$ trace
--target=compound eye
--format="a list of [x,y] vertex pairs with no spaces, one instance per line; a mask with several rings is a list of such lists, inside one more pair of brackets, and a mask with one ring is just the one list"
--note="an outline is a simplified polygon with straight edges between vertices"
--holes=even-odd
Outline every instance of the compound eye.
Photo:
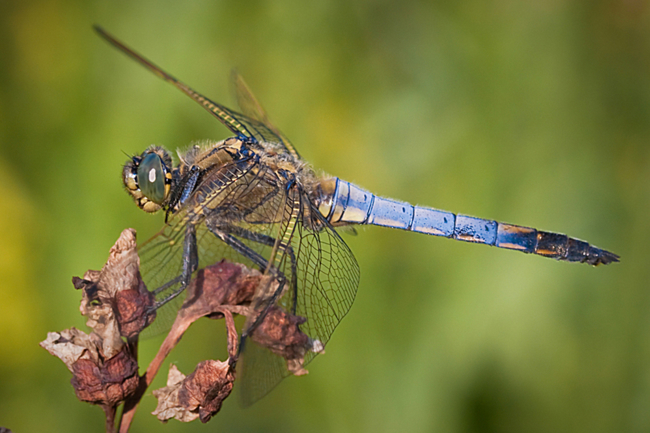
[[160,156],[154,153],[148,153],[142,160],[137,169],[138,184],[143,195],[153,202],[159,204],[163,203],[167,195],[169,188],[166,184],[165,176],[166,172],[166,167]]

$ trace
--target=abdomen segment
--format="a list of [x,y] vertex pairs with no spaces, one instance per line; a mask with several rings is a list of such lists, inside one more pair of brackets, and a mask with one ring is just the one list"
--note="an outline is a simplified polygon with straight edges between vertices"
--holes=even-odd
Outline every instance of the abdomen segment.
[[468,242],[480,243],[566,261],[586,263],[593,265],[606,264],[620,261],[617,255],[590,245],[586,242],[561,234],[542,231],[531,228],[482,219],[414,205],[407,203],[379,197],[350,183],[337,178],[325,180],[329,184],[322,189],[327,196],[321,198],[320,211],[333,226],[348,224],[368,224],[394,228],[456,239]]

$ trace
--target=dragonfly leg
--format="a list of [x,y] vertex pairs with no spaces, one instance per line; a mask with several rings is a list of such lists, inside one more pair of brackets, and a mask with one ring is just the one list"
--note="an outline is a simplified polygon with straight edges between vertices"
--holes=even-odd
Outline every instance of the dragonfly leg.
[[175,298],[182,293],[190,282],[192,274],[198,267],[198,255],[196,237],[196,230],[194,225],[187,224],[183,248],[183,256],[182,273],[176,278],[167,283],[160,288],[154,290],[154,294],[158,294],[167,288],[179,282],[179,287],[159,301],[153,306],[153,310],[158,309]]
[[[236,251],[256,264],[261,270],[266,271],[269,265],[267,260],[262,256],[235,237],[234,235],[229,233],[234,227],[230,226],[223,229],[212,226],[208,226],[209,230],[216,236]],[[287,279],[283,272],[273,268],[272,273],[273,279],[278,282],[278,287],[270,297],[265,297],[263,301],[268,303],[268,304],[261,314],[259,314],[252,326],[248,328],[246,334],[250,334],[259,325],[266,315],[270,306],[274,305],[277,300],[284,289]],[[267,245],[270,244],[266,242],[274,242],[273,238],[266,236],[257,234],[243,229],[238,228],[234,230],[235,234],[247,239]],[[292,281],[296,281],[295,262],[295,256],[291,254],[293,258]],[[261,291],[263,294],[266,290]],[[258,303],[262,301],[258,300]]]
[[156,295],[166,290],[170,287],[176,284],[182,279],[182,275],[180,275],[161,286],[152,291],[153,294]]
[[258,253],[246,245],[234,236],[221,229],[214,227],[208,227],[213,234],[237,252],[250,260],[264,272],[268,266],[268,261]]
[[[271,307],[275,305],[279,298],[280,298],[284,288],[284,284],[286,283],[286,279],[282,276],[282,281],[281,282],[271,296],[265,297],[263,301],[265,305],[266,304],[262,310],[256,317],[254,321],[242,331],[240,349],[243,348],[244,343],[247,337],[253,333],[258,326],[262,323]],[[271,280],[265,283],[270,286]],[[258,301],[258,304],[261,304],[262,302]]]
[[[235,226],[228,226],[223,228],[209,227],[210,231],[216,236],[245,257],[247,257],[262,269],[266,271],[268,266],[268,261],[263,257],[239,240],[236,236],[240,237],[247,240],[272,247],[276,241],[273,237],[257,233]],[[283,292],[286,284],[286,277],[283,272],[273,268],[271,271],[274,278],[265,284],[270,284],[274,280],[278,281],[278,286],[271,295],[257,301],[258,306],[264,304],[264,308],[260,312],[252,323],[243,330],[240,341],[240,346],[239,353],[243,348],[246,340],[263,321],[271,307],[276,304]],[[296,293],[297,275],[297,267],[295,254],[291,246],[281,246],[281,249],[289,255],[291,262],[291,277],[293,294],[292,297],[292,313],[295,315],[297,291]],[[266,292],[268,288],[263,288],[260,293]]]
[[[229,226],[227,231],[235,235],[251,241],[271,247],[275,245],[276,239],[270,236],[253,232],[237,226]],[[297,263],[295,254],[291,245],[281,245],[280,249],[284,251],[289,255],[291,263],[291,289],[293,290],[292,303],[292,314],[296,314],[297,296]]]

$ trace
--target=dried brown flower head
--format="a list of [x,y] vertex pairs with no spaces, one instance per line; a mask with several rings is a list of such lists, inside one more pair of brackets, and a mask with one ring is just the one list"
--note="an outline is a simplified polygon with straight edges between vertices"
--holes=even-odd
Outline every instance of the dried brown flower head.
[[71,381],[78,399],[94,404],[105,406],[114,406],[123,401],[136,390],[139,381],[137,363],[130,351],[128,345],[122,345],[121,350],[109,358],[105,357],[102,351],[102,340],[93,334],[89,335],[75,328],[71,328],[60,333],[50,332],[46,340],[39,344],[53,355],[59,357],[73,374]]
[[188,422],[198,418],[204,423],[210,420],[212,416],[219,411],[223,402],[231,393],[235,376],[234,370],[228,362],[224,362],[212,360],[207,360],[198,364],[194,372],[186,377],[173,364],[170,368],[166,387],[154,391],[154,395],[158,400],[158,405],[154,413],[162,422],[173,418],[183,422]]

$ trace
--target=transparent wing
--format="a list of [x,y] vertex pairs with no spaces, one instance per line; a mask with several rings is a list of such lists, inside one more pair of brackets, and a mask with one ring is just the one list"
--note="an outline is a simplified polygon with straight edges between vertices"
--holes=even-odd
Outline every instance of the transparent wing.
[[292,144],[280,130],[271,123],[265,110],[255,97],[243,78],[235,68],[231,73],[231,83],[236,100],[242,112],[245,115],[260,122],[267,127],[268,134],[263,137],[265,141],[280,144],[284,149],[288,153],[297,159],[300,159],[300,155]]
[[[143,280],[150,291],[157,291],[156,299],[160,301],[180,288],[179,278],[183,271],[184,250],[183,245],[187,222],[179,216],[164,226],[163,230],[143,244],[138,251],[141,263],[140,269]],[[196,236],[199,261],[198,270],[214,264],[224,258],[253,267],[251,262],[238,254],[212,234],[204,223],[196,225]],[[168,331],[176,318],[176,314],[186,296],[184,292],[176,298],[164,305],[156,311],[156,320],[140,334],[142,338],[149,338]]]
[[[168,294],[178,289],[179,283],[174,281],[182,274],[183,244],[185,232],[185,225],[177,222],[171,225],[165,225],[161,231],[153,237],[139,246],[138,253],[140,260],[140,271],[143,279],[149,291],[166,286],[156,297],[158,301]],[[143,330],[141,334],[141,338],[149,338],[160,334],[168,330],[175,318],[175,314],[182,303],[184,294],[178,297],[156,312],[156,319],[151,325]]]
[[[277,304],[287,313],[302,317],[307,320],[299,326],[301,331],[313,340],[319,340],[323,346],[328,342],[334,330],[349,310],[355,297],[359,281],[359,270],[358,265],[351,251],[343,240],[311,204],[307,196],[301,195],[301,211],[293,223],[288,225],[294,227],[288,244],[280,251],[279,268],[287,278],[288,289]],[[241,358],[241,385],[243,405],[250,405],[268,393],[285,377],[291,374],[288,370],[285,359],[256,344],[247,343]],[[307,365],[318,353],[309,351],[305,353],[303,365]],[[295,278],[288,278],[295,272]]]
[[240,138],[251,142],[260,143],[267,141],[278,143],[285,146],[288,151],[293,148],[290,144],[287,146],[282,135],[275,132],[273,128],[268,126],[262,121],[258,119],[252,118],[232,110],[207,98],[166,72],[156,65],[125,45],[100,27],[96,26],[94,28],[100,36],[107,40],[109,43],[136,61],[154,74],[173,85],[202,106]]

